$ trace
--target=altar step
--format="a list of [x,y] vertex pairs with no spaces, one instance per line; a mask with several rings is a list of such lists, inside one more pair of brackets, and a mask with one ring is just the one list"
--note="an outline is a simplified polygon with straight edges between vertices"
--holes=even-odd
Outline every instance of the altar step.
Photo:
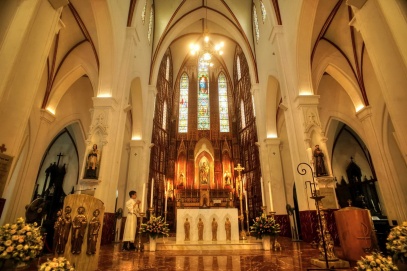
[[[192,241],[179,244],[175,243],[175,238],[172,237],[164,239],[162,238],[157,239],[156,249],[157,251],[176,250],[212,250],[259,250],[263,249],[261,240],[256,240],[255,238],[249,237],[248,240],[243,240],[230,242],[220,241],[215,241],[211,242],[207,241]],[[144,251],[149,251],[149,243],[144,243]]]

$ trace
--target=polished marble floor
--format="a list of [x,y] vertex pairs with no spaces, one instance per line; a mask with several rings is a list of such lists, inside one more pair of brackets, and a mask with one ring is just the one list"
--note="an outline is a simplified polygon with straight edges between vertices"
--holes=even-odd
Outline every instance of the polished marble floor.
[[[213,270],[220,271],[239,270],[256,271],[279,270],[297,270],[320,269],[311,264],[311,258],[318,258],[318,250],[314,248],[309,244],[304,242],[293,242],[288,238],[281,238],[280,236],[279,241],[282,247],[282,251],[265,251],[261,249],[249,249],[241,250],[237,249],[229,250],[170,250],[150,252],[150,251],[139,252],[133,251],[121,251],[121,243],[102,246],[100,252],[97,271],[108,270],[122,271],[141,270],[149,271],[152,270],[164,270],[175,271],[188,270],[192,271],[199,270]],[[51,255],[44,255],[39,262],[41,262],[53,256]],[[340,256],[341,252],[338,248],[335,255]],[[340,270],[353,270],[351,268]],[[26,271],[36,270],[31,268]]]

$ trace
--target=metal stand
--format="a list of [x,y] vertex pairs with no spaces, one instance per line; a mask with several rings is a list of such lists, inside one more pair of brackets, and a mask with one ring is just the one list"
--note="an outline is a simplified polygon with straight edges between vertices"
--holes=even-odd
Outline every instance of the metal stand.
[[154,216],[154,206],[153,206],[149,208],[150,215],[151,216],[149,217]]
[[164,214],[164,222],[167,222],[167,213],[169,212],[165,211]]
[[318,248],[320,252],[319,260],[324,260],[326,268],[321,270],[332,270],[329,265],[329,261],[338,261],[338,259],[335,255],[333,250],[334,246],[331,236],[327,228],[324,213],[322,210],[322,204],[321,200],[325,197],[319,195],[319,191],[317,190],[315,178],[315,173],[310,165],[306,163],[300,163],[297,167],[297,172],[301,175],[305,175],[307,172],[306,168],[299,169],[302,166],[306,166],[310,169],[312,176],[312,181],[305,181],[306,188],[308,183],[309,185],[311,194],[310,198],[315,200],[315,203],[319,225],[318,236],[319,234],[319,239]]
[[243,187],[241,175],[241,171],[242,171],[245,169],[239,165],[241,164],[239,162],[237,168],[233,168],[238,172],[238,186],[240,190],[239,192],[240,208],[240,214],[239,216],[241,229],[240,236],[240,240],[247,240],[246,231],[245,233],[244,227],[244,223],[243,202],[242,204],[243,196]]
[[247,226],[247,235],[250,236],[249,220],[249,212],[250,211],[246,210],[246,214]]
[[143,221],[143,216],[144,218],[145,214],[146,213],[142,212],[140,214],[140,223],[138,228],[139,232],[138,237],[138,243],[136,245],[135,251],[142,252],[144,251],[144,244],[142,243],[141,236],[142,232],[141,234],[141,225]]

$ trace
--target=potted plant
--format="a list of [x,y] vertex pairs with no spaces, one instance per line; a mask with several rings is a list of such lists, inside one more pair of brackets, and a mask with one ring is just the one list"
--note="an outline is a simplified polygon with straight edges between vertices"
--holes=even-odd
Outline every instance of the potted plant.
[[374,270],[387,270],[389,271],[394,270],[398,270],[397,266],[392,262],[392,258],[390,257],[385,257],[379,253],[377,253],[373,252],[372,255],[368,255],[364,257],[361,257],[361,260],[358,260],[355,269],[359,271]]
[[148,233],[150,240],[150,251],[155,251],[156,249],[156,238],[159,237],[164,236],[168,236],[169,234],[168,235],[169,230],[168,225],[161,216],[157,217],[151,216],[150,220],[140,226],[140,232],[143,233]]
[[0,267],[7,265],[17,266],[22,264],[26,264],[39,256],[43,248],[43,242],[40,228],[37,223],[31,224],[26,224],[24,218],[18,218],[15,224],[6,224],[0,227]]
[[263,244],[263,248],[266,250],[270,250],[270,237],[273,237],[273,247],[274,249],[275,245],[276,238],[280,232],[280,226],[275,220],[272,216],[267,216],[264,212],[261,216],[257,217],[252,221],[254,222],[252,226],[250,226],[250,233],[258,239],[262,239]]
[[45,262],[41,264],[38,270],[39,271],[74,271],[75,269],[65,257],[59,257],[57,258],[49,259]]
[[389,253],[392,257],[394,262],[396,262],[400,261],[403,263],[407,263],[407,222],[403,222],[401,226],[397,226],[391,229],[391,230],[387,238],[386,248]]

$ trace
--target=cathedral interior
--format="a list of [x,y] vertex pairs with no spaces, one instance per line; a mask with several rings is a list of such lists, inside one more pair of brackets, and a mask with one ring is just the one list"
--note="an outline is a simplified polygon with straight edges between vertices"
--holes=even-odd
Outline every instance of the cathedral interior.
[[[103,202],[98,213],[103,221],[98,247],[109,246],[122,239],[127,213],[125,205],[130,190],[135,190],[145,219],[155,216],[164,217],[172,237],[176,236],[188,212],[208,212],[221,221],[230,217],[227,210],[236,210],[236,228],[242,241],[242,231],[248,234],[253,221],[264,213],[281,225],[280,236],[312,244],[319,239],[320,207],[324,210],[327,229],[339,248],[341,228],[335,214],[338,210],[353,207],[369,211],[376,238],[371,242],[383,251],[389,229],[407,220],[407,158],[407,123],[404,118],[407,112],[407,2],[403,0],[335,0],[331,1],[233,0],[5,0],[0,3],[0,198],[0,226],[23,216],[27,221],[40,223],[47,232],[46,247],[52,252],[54,224],[69,195],[85,194]],[[90,222],[94,209],[88,208],[84,212]]]

